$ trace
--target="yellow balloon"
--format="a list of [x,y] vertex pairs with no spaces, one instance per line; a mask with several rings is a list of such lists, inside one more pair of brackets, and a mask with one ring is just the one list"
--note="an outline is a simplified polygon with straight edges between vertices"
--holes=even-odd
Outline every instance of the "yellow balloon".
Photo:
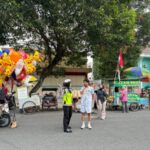
[[8,56],[7,53],[3,53],[3,57],[4,57]]
[[40,53],[37,51],[36,50],[33,56],[33,59],[39,61],[40,61]]

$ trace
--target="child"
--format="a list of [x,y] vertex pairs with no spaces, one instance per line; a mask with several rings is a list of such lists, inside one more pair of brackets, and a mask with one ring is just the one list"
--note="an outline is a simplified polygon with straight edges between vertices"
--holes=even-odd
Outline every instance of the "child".
[[82,87],[81,92],[80,90],[82,96],[81,97],[81,111],[82,115],[81,118],[82,124],[81,129],[84,129],[85,127],[85,113],[89,114],[88,115],[88,128],[91,129],[92,129],[91,123],[91,119],[92,105],[92,101],[94,98],[94,90],[93,88],[89,86],[89,82],[87,79],[83,81],[84,87]]

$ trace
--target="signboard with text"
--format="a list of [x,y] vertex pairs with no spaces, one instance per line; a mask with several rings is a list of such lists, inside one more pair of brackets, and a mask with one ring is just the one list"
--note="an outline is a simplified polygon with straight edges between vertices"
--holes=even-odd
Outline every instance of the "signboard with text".
[[140,81],[115,81],[110,84],[114,84],[112,85],[118,87],[127,86],[140,86]]

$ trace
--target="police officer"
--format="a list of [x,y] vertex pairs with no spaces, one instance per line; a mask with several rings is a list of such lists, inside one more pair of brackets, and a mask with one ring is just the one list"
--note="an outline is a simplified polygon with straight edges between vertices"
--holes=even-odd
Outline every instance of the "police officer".
[[72,97],[73,99],[71,88],[70,89],[71,85],[71,81],[70,79],[66,79],[63,84],[64,88],[63,101],[63,107],[64,115],[63,122],[64,132],[69,133],[73,132],[72,131],[71,127],[69,125],[72,115]]

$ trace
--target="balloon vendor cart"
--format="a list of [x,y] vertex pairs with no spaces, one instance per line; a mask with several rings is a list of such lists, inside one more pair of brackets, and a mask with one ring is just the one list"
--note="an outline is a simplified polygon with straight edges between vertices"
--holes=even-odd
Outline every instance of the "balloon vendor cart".
[[10,85],[10,87],[11,87],[9,92],[12,92],[14,88],[13,89],[14,85],[20,88],[20,90],[21,91],[25,93],[19,94],[19,97],[20,99],[26,97],[26,92],[25,88],[21,88],[22,87],[27,87],[31,86],[31,81],[36,81],[37,79],[32,74],[37,71],[36,70],[37,63],[42,61],[42,56],[38,51],[34,51],[34,53],[27,53],[21,49],[18,51],[12,48],[7,48],[9,49],[4,48],[6,49],[0,49],[0,87],[2,87],[2,85]]

